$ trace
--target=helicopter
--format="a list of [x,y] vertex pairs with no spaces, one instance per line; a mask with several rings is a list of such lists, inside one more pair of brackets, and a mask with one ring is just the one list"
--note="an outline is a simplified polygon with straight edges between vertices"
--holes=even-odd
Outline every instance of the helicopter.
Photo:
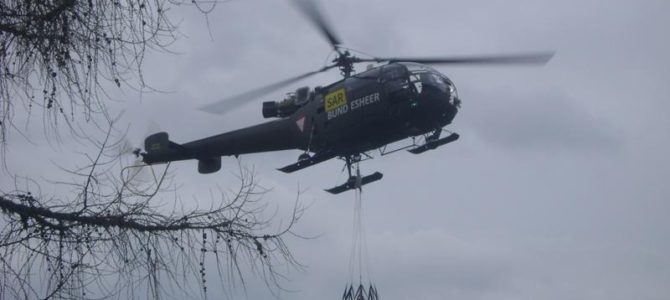
[[[338,68],[343,78],[336,82],[321,86],[299,88],[279,101],[262,102],[262,116],[275,120],[181,144],[171,141],[167,132],[154,133],[145,139],[143,152],[138,148],[135,153],[148,165],[183,160],[197,159],[199,173],[205,174],[217,172],[221,167],[221,157],[253,153],[298,149],[302,151],[297,161],[277,170],[287,173],[291,173],[334,158],[344,159],[349,177],[345,183],[325,190],[335,195],[381,179],[383,175],[379,171],[362,177],[357,163],[372,157],[367,153],[378,148],[382,156],[405,149],[414,154],[420,154],[455,141],[459,138],[459,134],[443,129],[453,121],[462,103],[455,85],[450,79],[429,65],[546,64],[554,54],[550,52],[478,56],[421,58],[413,57],[382,57],[358,58],[348,51],[322,15],[316,3],[310,0],[292,0],[330,44],[337,55],[331,63],[319,69],[201,107],[203,111],[220,114],[247,102],[316,74]],[[412,144],[387,151],[387,145],[410,138]],[[370,66],[363,72],[355,72],[354,65],[360,63],[376,63],[381,65]]]

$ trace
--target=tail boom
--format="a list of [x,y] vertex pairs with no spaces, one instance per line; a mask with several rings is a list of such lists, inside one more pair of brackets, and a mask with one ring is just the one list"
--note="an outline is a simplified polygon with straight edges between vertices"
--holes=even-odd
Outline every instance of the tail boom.
[[180,144],[170,141],[167,132],[162,132],[151,135],[145,139],[145,152],[141,153],[143,160],[146,164],[152,164],[193,159],[199,160],[199,173],[212,173],[218,171],[221,166],[220,157],[225,156],[293,149],[304,147],[300,142],[300,136],[296,133],[295,126],[291,126],[294,122],[287,119],[281,119],[225,133],[190,142],[184,144]]

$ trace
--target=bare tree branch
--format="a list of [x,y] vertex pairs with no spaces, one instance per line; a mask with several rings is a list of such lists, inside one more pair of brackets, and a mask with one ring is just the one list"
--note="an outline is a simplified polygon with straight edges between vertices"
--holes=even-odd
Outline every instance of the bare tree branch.
[[[181,209],[174,199],[166,198],[174,187],[166,165],[158,172],[155,180],[137,181],[136,167],[120,168],[117,146],[120,142],[110,143],[110,129],[103,138],[89,140],[100,150],[85,167],[68,171],[76,180],[59,182],[79,191],[64,199],[42,195],[34,187],[0,193],[0,224],[5,224],[0,230],[0,298],[88,298],[120,296],[124,293],[134,293],[141,283],[153,298],[166,294],[165,288],[174,286],[184,290],[198,285],[203,296],[207,291],[206,274],[212,258],[220,278],[225,281],[243,279],[243,264],[251,266],[269,285],[278,287],[281,276],[275,269],[275,264],[299,266],[282,238],[288,233],[302,214],[302,208],[297,204],[285,225],[279,226],[261,217],[267,205],[260,200],[267,192],[258,185],[253,172],[239,166],[239,188],[233,193],[221,192],[209,208]],[[165,203],[173,203],[171,208],[166,208]]]
[[[5,145],[10,130],[17,130],[12,122],[16,114],[30,114],[37,109],[44,110],[45,127],[54,126],[59,120],[69,126],[77,119],[88,121],[98,114],[109,120],[105,107],[105,87],[110,83],[120,88],[124,86],[142,90],[146,87],[142,74],[142,66],[147,50],[166,51],[168,46],[176,40],[176,27],[169,18],[167,13],[170,8],[182,6],[193,6],[206,16],[219,1],[181,0],[2,0],[0,4],[0,144]],[[209,9],[201,8],[204,2]]]

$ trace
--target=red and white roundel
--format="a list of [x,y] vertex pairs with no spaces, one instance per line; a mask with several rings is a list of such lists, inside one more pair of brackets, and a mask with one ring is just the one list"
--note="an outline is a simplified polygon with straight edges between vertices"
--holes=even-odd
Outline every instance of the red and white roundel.
[[300,131],[303,132],[304,130],[305,120],[305,116],[301,116],[296,122],[296,124]]

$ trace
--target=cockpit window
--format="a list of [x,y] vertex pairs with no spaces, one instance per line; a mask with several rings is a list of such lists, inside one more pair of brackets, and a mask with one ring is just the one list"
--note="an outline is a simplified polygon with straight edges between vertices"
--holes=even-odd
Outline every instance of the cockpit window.
[[435,88],[444,93],[448,93],[448,86],[444,79],[436,74],[432,73],[421,73],[420,76],[422,80],[422,82],[430,87]]
[[420,76],[418,74],[414,74],[410,73],[410,82],[414,88],[414,89],[418,95],[419,94],[422,92],[422,84]]
[[404,80],[405,79],[407,75],[406,71],[403,67],[396,65],[388,65],[384,67],[383,74],[383,80],[387,82],[390,81]]

